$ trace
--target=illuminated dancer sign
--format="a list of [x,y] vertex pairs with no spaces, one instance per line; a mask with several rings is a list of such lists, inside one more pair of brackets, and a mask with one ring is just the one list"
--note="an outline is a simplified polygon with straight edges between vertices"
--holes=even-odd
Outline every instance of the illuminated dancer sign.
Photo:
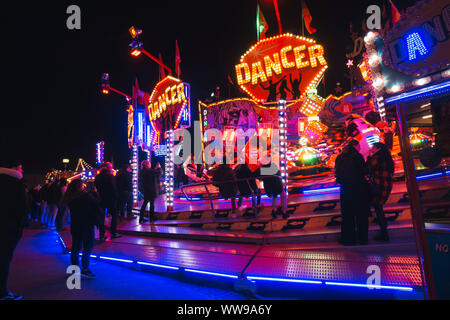
[[167,76],[155,86],[147,105],[147,114],[150,121],[155,132],[155,137],[159,136],[163,133],[169,130],[173,130],[182,127],[190,127],[190,95],[189,84],[185,83],[178,79],[171,76]]
[[253,46],[241,57],[240,64],[235,66],[237,82],[243,90],[247,93],[255,100],[259,102],[275,102],[279,100],[294,100],[303,99],[310,90],[315,89],[322,77],[324,72],[327,68],[327,63],[324,54],[324,48],[315,42],[315,40],[291,34],[285,34],[268,38],[262,39]]
[[154,132],[154,137],[151,145],[160,144],[159,137],[165,137],[165,144],[166,148],[165,157],[165,200],[167,207],[167,211],[173,211],[174,191],[174,130],[181,128],[190,126],[190,95],[189,84],[185,83],[178,79],[171,76],[167,76],[156,85],[147,103],[147,107],[146,111]]

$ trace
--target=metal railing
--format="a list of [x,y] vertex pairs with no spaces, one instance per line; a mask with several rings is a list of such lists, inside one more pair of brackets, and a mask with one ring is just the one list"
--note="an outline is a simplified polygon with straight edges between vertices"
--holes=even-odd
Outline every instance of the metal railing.
[[[252,206],[255,217],[257,214],[257,207],[255,199],[255,196],[261,195],[261,192],[255,194],[253,189],[250,184],[250,180],[260,180],[268,178],[276,178],[281,180],[282,190],[281,196],[281,200],[283,212],[285,212],[287,207],[286,190],[285,186],[281,177],[277,175],[265,175],[261,176],[239,179],[234,180],[218,181],[208,181],[186,185],[181,186],[181,191],[186,199],[189,201],[196,201],[189,197],[186,193],[185,188],[189,188],[201,186],[204,186],[207,195],[207,199],[210,203],[213,218],[215,215],[214,200],[224,199],[219,190],[219,195],[215,196],[212,194],[208,188],[208,184],[219,188],[219,185],[232,184],[236,184],[236,187],[239,191],[239,186],[237,186],[237,183],[245,181],[250,191],[250,196],[252,199]],[[237,198],[241,198],[245,197],[237,194],[235,197],[230,197],[232,201]]]

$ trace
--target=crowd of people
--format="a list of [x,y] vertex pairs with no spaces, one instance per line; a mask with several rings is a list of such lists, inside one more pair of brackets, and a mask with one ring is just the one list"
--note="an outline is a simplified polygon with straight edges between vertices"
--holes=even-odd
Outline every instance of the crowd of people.
[[[281,178],[281,173],[278,171],[275,176],[261,176],[261,168],[252,171],[246,163],[240,164],[233,169],[230,165],[223,163],[218,166],[213,172],[212,181],[214,185],[218,187],[220,196],[225,199],[230,199],[231,202],[232,216],[236,218],[236,211],[242,209],[242,203],[245,198],[251,198],[253,211],[253,215],[257,216],[258,212],[262,209],[261,198],[262,191],[258,186],[256,180],[262,180],[265,192],[272,200],[272,215],[275,219],[279,213],[286,219],[288,216],[283,205],[277,206],[276,202],[278,197],[283,195],[283,186]],[[238,199],[238,203],[236,207],[236,199]]]
[[[89,269],[89,258],[95,244],[95,227],[99,230],[99,242],[107,239],[105,229],[105,216],[111,216],[110,237],[117,238],[121,236],[117,231],[118,218],[130,220],[135,218],[133,213],[132,176],[130,166],[123,166],[116,174],[110,161],[103,163],[93,183],[86,183],[80,179],[75,179],[68,183],[67,179],[63,178],[47,182],[43,185],[37,185],[28,191],[23,176],[22,163],[12,162],[0,168],[0,200],[2,204],[0,218],[0,300],[18,300],[20,296],[7,291],[7,282],[10,264],[15,248],[22,235],[24,227],[28,226],[63,231],[66,225],[70,225],[70,232],[72,237],[71,264],[81,266],[81,275],[88,278],[95,278],[95,274]],[[150,203],[151,212],[150,217],[152,221],[157,219],[154,213],[154,200],[160,192],[159,188],[160,182],[161,168],[159,164],[151,169],[148,161],[144,161],[141,179],[141,190],[144,195],[144,204],[141,211],[140,222],[144,222],[144,214],[146,205]],[[83,252],[80,265],[79,261],[79,253]]]
[[[23,228],[27,225],[38,223],[41,228],[54,228],[61,232],[69,222],[72,238],[71,265],[79,265],[79,253],[83,251],[81,262],[81,275],[93,279],[95,275],[89,268],[89,258],[95,244],[95,228],[99,229],[99,241],[106,240],[105,215],[111,216],[110,235],[112,239],[122,236],[117,232],[118,219],[134,219],[131,169],[125,165],[115,174],[112,164],[108,161],[103,164],[93,184],[86,184],[80,178],[69,182],[62,178],[28,190],[24,184],[22,165],[16,162],[0,168],[0,201],[1,205],[0,224],[0,300],[13,300],[21,297],[7,291],[7,281],[13,253],[22,235]],[[359,143],[355,140],[351,140],[336,158],[335,169],[336,182],[340,185],[340,197],[342,221],[340,242],[345,245],[368,244],[368,220],[373,206],[381,232],[374,238],[378,241],[389,241],[386,219],[383,210],[383,206],[391,193],[394,164],[388,148],[382,143],[375,143],[366,161],[359,151]],[[212,181],[218,188],[222,198],[231,200],[231,206],[234,218],[236,214],[236,198],[240,209],[245,198],[251,198],[255,217],[261,208],[261,191],[256,180],[262,180],[266,194],[272,198],[272,215],[275,219],[280,214],[285,218],[289,217],[283,205],[277,206],[277,198],[284,195],[280,172],[272,176],[260,176],[260,168],[253,172],[247,164],[241,164],[234,168],[226,164],[220,164],[213,173]],[[140,188],[144,197],[139,216],[139,223],[152,222],[158,219],[155,213],[155,200],[161,193],[161,180],[162,170],[159,163],[152,167],[150,161],[142,161],[140,173]],[[149,220],[145,218],[146,208],[150,205]]]

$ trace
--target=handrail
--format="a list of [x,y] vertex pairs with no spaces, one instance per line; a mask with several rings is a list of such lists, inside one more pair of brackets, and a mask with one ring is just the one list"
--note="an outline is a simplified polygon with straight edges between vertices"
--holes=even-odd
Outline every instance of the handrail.
[[[261,180],[265,178],[277,178],[281,180],[282,186],[282,190],[283,188],[282,194],[285,193],[285,187],[282,180],[281,176],[275,175],[263,175],[259,176],[233,180],[221,181],[208,181],[190,184],[185,186],[185,185],[181,186],[181,191],[186,199],[189,201],[195,201],[189,197],[186,193],[184,189],[189,187],[204,186],[207,194],[207,200],[210,201],[211,209],[213,218],[215,215],[214,204],[213,200],[224,199],[219,193],[219,196],[212,196],[207,186],[210,184],[214,186],[217,186],[222,184],[226,184],[242,182],[246,182],[251,193],[252,201],[252,205],[255,217],[257,214],[256,202],[254,198],[255,195],[253,190],[250,185],[249,180],[257,180],[255,179]],[[286,205],[282,204],[283,212],[285,211],[285,206]],[[234,199],[239,196],[231,198]]]

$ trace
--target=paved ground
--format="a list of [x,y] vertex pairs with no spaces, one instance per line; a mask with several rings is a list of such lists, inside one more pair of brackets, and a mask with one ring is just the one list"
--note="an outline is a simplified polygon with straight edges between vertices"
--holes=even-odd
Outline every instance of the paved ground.
[[205,300],[216,300],[245,299],[245,297],[231,290],[212,288],[201,285],[185,282],[169,277],[141,272],[105,262],[94,261],[91,265],[91,269],[97,274],[98,279],[83,280],[81,290],[68,290],[66,286],[67,275],[65,271],[69,264],[69,255],[62,254],[60,245],[57,241],[55,232],[42,230],[25,230],[24,235],[16,250],[11,269],[9,287],[11,291],[23,295],[24,299],[64,299],[155,299],[186,300],[194,299]]
[[[111,300],[124,300],[128,299],[139,300],[157,299],[162,300],[240,300],[250,298],[233,291],[231,283],[212,283],[210,279],[205,279],[202,275],[201,279],[184,278],[183,282],[175,276],[170,276],[139,271],[112,263],[95,260],[91,262],[91,268],[97,275],[98,279],[83,280],[81,290],[68,290],[66,286],[67,275],[65,271],[69,264],[69,255],[63,254],[61,246],[54,231],[29,229],[24,231],[24,236],[19,244],[14,257],[10,276],[9,289],[14,292],[23,295],[24,299],[61,300],[92,300],[96,299]],[[355,289],[345,287],[339,288],[303,285],[297,286],[267,283],[258,285],[258,298],[263,299],[389,299],[423,299],[422,293],[418,291],[411,293],[392,292],[388,290],[382,290],[374,292],[365,288]]]

